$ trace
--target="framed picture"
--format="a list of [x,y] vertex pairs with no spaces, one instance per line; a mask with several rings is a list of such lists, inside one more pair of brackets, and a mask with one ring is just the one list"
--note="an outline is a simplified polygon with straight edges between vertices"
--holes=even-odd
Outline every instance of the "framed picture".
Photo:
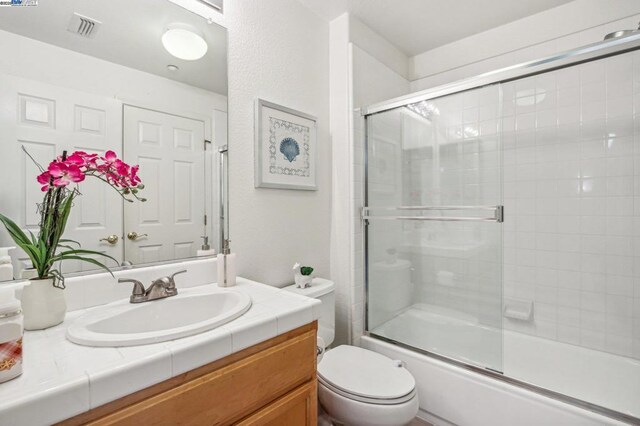
[[255,187],[306,190],[317,190],[317,118],[307,114],[259,99],[257,98],[255,108]]

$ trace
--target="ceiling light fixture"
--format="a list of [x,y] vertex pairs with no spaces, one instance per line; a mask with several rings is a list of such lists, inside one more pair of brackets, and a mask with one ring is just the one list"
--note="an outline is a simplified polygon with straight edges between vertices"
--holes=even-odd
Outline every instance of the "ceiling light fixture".
[[203,57],[208,50],[208,46],[202,34],[194,28],[185,24],[172,24],[162,36],[162,43],[165,49],[173,56],[182,60],[191,61],[197,60]]

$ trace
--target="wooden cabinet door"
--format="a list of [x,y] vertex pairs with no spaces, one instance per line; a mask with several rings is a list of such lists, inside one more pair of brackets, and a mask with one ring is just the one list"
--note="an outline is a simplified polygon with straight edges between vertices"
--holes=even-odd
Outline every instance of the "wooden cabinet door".
[[238,423],[239,426],[315,426],[317,423],[317,381],[314,379],[286,395],[243,420]]

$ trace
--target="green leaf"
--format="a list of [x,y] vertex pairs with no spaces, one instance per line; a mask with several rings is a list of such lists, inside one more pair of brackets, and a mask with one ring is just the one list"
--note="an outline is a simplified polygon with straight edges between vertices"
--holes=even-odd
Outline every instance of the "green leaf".
[[17,224],[7,217],[1,214],[0,215],[0,221],[5,227],[7,231],[18,247],[20,247],[30,258],[34,267],[39,270],[40,261],[39,250],[36,244],[34,244],[20,228]]
[[30,235],[31,241],[34,245],[37,245],[37,240],[34,234],[29,230],[28,231]]
[[0,215],[0,220],[16,243],[29,244],[31,241],[17,224],[7,217],[1,214]]
[[112,260],[117,264],[119,264],[117,260],[111,256],[101,252],[91,250],[83,249],[71,249],[66,251],[58,253],[53,259],[53,261],[57,261],[61,257],[72,255],[89,255],[100,256],[105,257]]

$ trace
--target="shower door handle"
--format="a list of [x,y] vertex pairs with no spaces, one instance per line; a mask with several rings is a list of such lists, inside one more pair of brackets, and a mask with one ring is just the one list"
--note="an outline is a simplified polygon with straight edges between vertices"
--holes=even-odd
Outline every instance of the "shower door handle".
[[[427,221],[455,221],[478,222],[491,222],[502,223],[504,220],[504,206],[498,205],[496,206],[406,206],[383,208],[363,207],[361,217],[363,221],[374,220],[404,220]],[[371,215],[372,210],[401,211],[442,211],[465,210],[486,210],[493,211],[494,215],[490,217],[456,216],[435,216],[413,215],[390,215],[386,216],[380,215]]]

